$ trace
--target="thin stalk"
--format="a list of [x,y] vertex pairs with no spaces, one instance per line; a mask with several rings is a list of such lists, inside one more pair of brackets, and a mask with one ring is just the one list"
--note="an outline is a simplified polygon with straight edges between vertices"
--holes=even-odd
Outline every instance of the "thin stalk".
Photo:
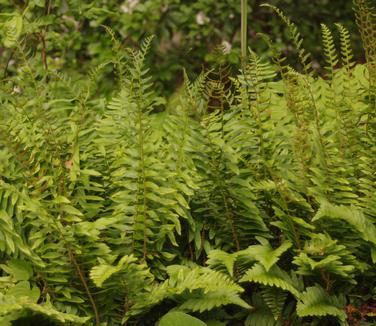
[[246,62],[247,52],[247,0],[241,0],[241,57],[243,63]]

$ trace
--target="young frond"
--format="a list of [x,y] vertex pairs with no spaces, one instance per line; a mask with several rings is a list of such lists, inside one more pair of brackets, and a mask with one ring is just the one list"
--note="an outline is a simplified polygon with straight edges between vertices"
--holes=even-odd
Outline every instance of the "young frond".
[[293,43],[295,47],[298,52],[298,56],[302,65],[305,74],[309,76],[313,74],[312,67],[311,54],[306,52],[303,46],[303,39],[296,25],[284,14],[282,10],[272,5],[268,4],[262,4],[262,6],[270,8],[277,14],[286,25],[288,29],[290,39]]
[[343,67],[345,67],[346,71],[349,72],[353,69],[355,64],[354,60],[354,56],[351,44],[351,37],[350,33],[347,28],[346,28],[342,25],[338,23],[336,24],[335,24],[340,34],[341,52],[341,60]]
[[339,60],[338,59],[337,52],[334,41],[333,36],[331,31],[325,24],[321,24],[322,34],[323,45],[323,49],[326,59],[326,61],[328,65],[327,69],[329,70],[331,78],[333,78],[334,72]]
[[2,42],[5,47],[11,48],[17,45],[18,40],[22,32],[23,26],[23,18],[19,13],[15,12],[14,12],[8,20],[3,24],[2,29],[3,29],[2,34],[4,35],[2,39]]

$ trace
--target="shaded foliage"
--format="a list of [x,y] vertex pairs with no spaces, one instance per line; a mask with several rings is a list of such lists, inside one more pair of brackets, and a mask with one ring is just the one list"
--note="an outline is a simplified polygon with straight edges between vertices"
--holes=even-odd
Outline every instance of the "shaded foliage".
[[[376,242],[375,162],[374,85],[374,10],[362,0],[356,0],[357,18],[365,44],[367,64],[355,64],[348,29],[337,24],[340,37],[338,43],[327,25],[321,25],[327,73],[324,79],[314,71],[310,54],[302,45],[303,39],[295,25],[279,8],[268,6],[286,23],[290,38],[296,47],[299,66],[295,69],[288,65],[280,48],[264,35],[274,59],[269,61],[251,51],[247,63],[233,78],[226,66],[219,64],[216,71],[205,72],[192,82],[186,74],[183,86],[174,98],[167,101],[159,96],[151,80],[146,60],[152,39],[147,37],[138,50],[124,48],[111,28],[105,29],[112,44],[111,57],[79,80],[55,71],[51,65],[37,65],[27,39],[20,37],[20,17],[16,15],[7,21],[5,40],[18,59],[17,70],[8,75],[0,90],[0,269],[0,322],[4,325],[37,319],[63,324],[152,325],[159,321],[166,324],[174,313],[184,320],[209,324],[243,323],[247,325],[366,325],[374,322]],[[110,94],[97,94],[102,69],[110,69],[118,79]]]

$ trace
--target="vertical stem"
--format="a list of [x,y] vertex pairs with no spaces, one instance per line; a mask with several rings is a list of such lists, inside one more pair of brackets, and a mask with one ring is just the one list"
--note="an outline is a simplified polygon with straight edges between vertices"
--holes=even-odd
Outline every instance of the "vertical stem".
[[70,261],[71,261],[74,266],[82,284],[88,297],[93,309],[95,318],[95,326],[100,326],[101,322],[100,321],[99,313],[95,302],[85,278],[84,274],[75,257],[73,251],[69,248],[68,247],[68,252]]
[[242,58],[241,58],[243,63],[246,62],[247,52],[247,0],[241,0],[241,54]]

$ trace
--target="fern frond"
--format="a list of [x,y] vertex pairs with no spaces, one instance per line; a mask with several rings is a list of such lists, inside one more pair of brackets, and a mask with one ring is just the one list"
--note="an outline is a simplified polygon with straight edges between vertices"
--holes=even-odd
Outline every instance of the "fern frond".
[[253,282],[261,284],[268,286],[276,287],[289,292],[299,299],[300,295],[299,290],[295,287],[294,283],[289,275],[284,271],[275,265],[268,271],[260,264],[255,264],[252,268],[248,270],[245,274],[240,280],[240,282]]
[[42,305],[40,304],[30,302],[27,298],[17,298],[12,296],[0,294],[0,322],[4,325],[9,325],[13,321],[21,320],[25,321],[25,317],[29,321],[34,318],[41,320],[46,320],[51,323],[56,323],[76,325],[86,325],[89,321],[90,317],[80,317],[72,313],[70,314],[61,312],[51,305],[51,303],[47,302]]
[[304,71],[307,76],[311,75],[313,74],[312,67],[311,54],[307,53],[303,46],[303,39],[296,25],[284,14],[282,10],[272,5],[268,4],[262,4],[261,6],[267,7],[272,9],[282,20],[286,25],[288,29],[290,38],[293,42],[296,49],[298,51],[298,55]]
[[274,287],[265,287],[261,290],[261,294],[263,299],[268,307],[271,311],[275,320],[277,320],[281,319],[282,312],[285,304],[288,293],[278,288]]
[[338,276],[346,279],[352,283],[355,283],[354,276],[355,278],[355,271],[358,266],[357,260],[346,247],[346,246],[338,244],[336,240],[332,240],[329,235],[321,234],[314,234],[310,240],[306,242],[302,251],[302,252],[295,257],[293,263],[299,266],[297,273],[303,275],[315,275],[316,272],[323,280],[329,289],[332,285],[330,279],[333,275],[338,275]]
[[316,286],[310,287],[304,292],[302,294],[300,299],[297,304],[297,312],[298,316],[302,317],[309,316],[333,316],[337,317],[340,321],[344,322],[347,317],[345,311],[345,305],[346,303],[343,297],[338,297],[334,295],[330,295],[323,289],[317,285]]
[[2,41],[5,47],[9,47],[10,48],[15,46],[22,32],[23,26],[23,18],[19,13],[15,12],[14,12],[11,17],[11,18],[6,21],[3,25],[2,28],[4,29],[3,34],[4,32],[4,36]]
[[371,110],[369,118],[374,117],[376,106],[376,40],[375,27],[376,21],[376,8],[370,5],[368,0],[354,0],[355,10],[355,14],[362,39],[366,55],[367,65],[369,73],[370,89],[369,88],[370,96],[370,106]]
[[323,45],[323,49],[326,59],[326,61],[328,65],[327,69],[329,70],[330,74],[330,78],[332,79],[334,75],[334,71],[339,61],[338,59],[337,52],[334,42],[333,36],[331,31],[325,24],[321,24],[322,34]]
[[258,245],[254,245],[249,247],[245,250],[241,251],[244,253],[248,253],[252,258],[260,263],[264,267],[267,272],[276,264],[280,256],[292,246],[292,242],[288,241],[283,242],[278,248],[273,250],[269,242],[265,239],[260,237],[255,238],[262,244]]
[[[198,311],[202,312],[208,310],[224,305],[231,304],[235,304],[245,308],[251,308],[248,304],[239,297],[239,293],[243,292],[243,289],[232,281],[229,277],[222,273],[203,268],[198,268],[190,270],[179,269],[179,266],[175,266],[174,270],[170,269],[169,272],[170,278],[169,282],[173,287],[175,293],[182,293],[187,290],[191,293],[186,299],[181,308],[193,311]],[[221,296],[223,299],[221,302]]]
[[337,220],[341,220],[345,222],[348,226],[350,230],[355,230],[360,236],[361,234],[363,240],[376,244],[376,228],[374,224],[363,214],[361,210],[354,207],[348,206],[339,206],[331,204],[327,202],[322,202],[320,208],[317,213],[312,220],[313,222],[325,218],[326,220],[330,219]]
[[250,312],[245,321],[245,326],[257,326],[261,325],[276,326],[281,326],[282,324],[280,320],[275,320],[273,313],[269,308],[267,304],[264,300],[261,293],[257,292],[252,292],[252,298],[251,302],[254,309]]
[[355,64],[354,60],[354,56],[351,44],[351,38],[350,33],[347,28],[346,28],[342,25],[338,23],[336,24],[335,24],[340,34],[341,50],[341,57],[342,65],[345,67],[346,71],[350,72],[353,68]]
[[230,254],[218,249],[216,250],[211,250],[208,255],[207,265],[211,268],[213,269],[217,269],[222,266],[225,266],[226,271],[231,275],[229,276],[233,276],[234,272],[234,266],[237,256],[237,252]]
[[179,265],[171,265],[167,267],[169,278],[155,288],[151,288],[148,296],[143,297],[136,301],[135,305],[129,313],[127,318],[152,307],[160,303],[164,300],[172,300],[180,304],[178,309],[201,312],[208,311],[225,305],[232,304],[248,309],[252,308],[244,300],[240,298],[240,294],[245,290],[224,274],[207,268],[196,266],[190,267]]

